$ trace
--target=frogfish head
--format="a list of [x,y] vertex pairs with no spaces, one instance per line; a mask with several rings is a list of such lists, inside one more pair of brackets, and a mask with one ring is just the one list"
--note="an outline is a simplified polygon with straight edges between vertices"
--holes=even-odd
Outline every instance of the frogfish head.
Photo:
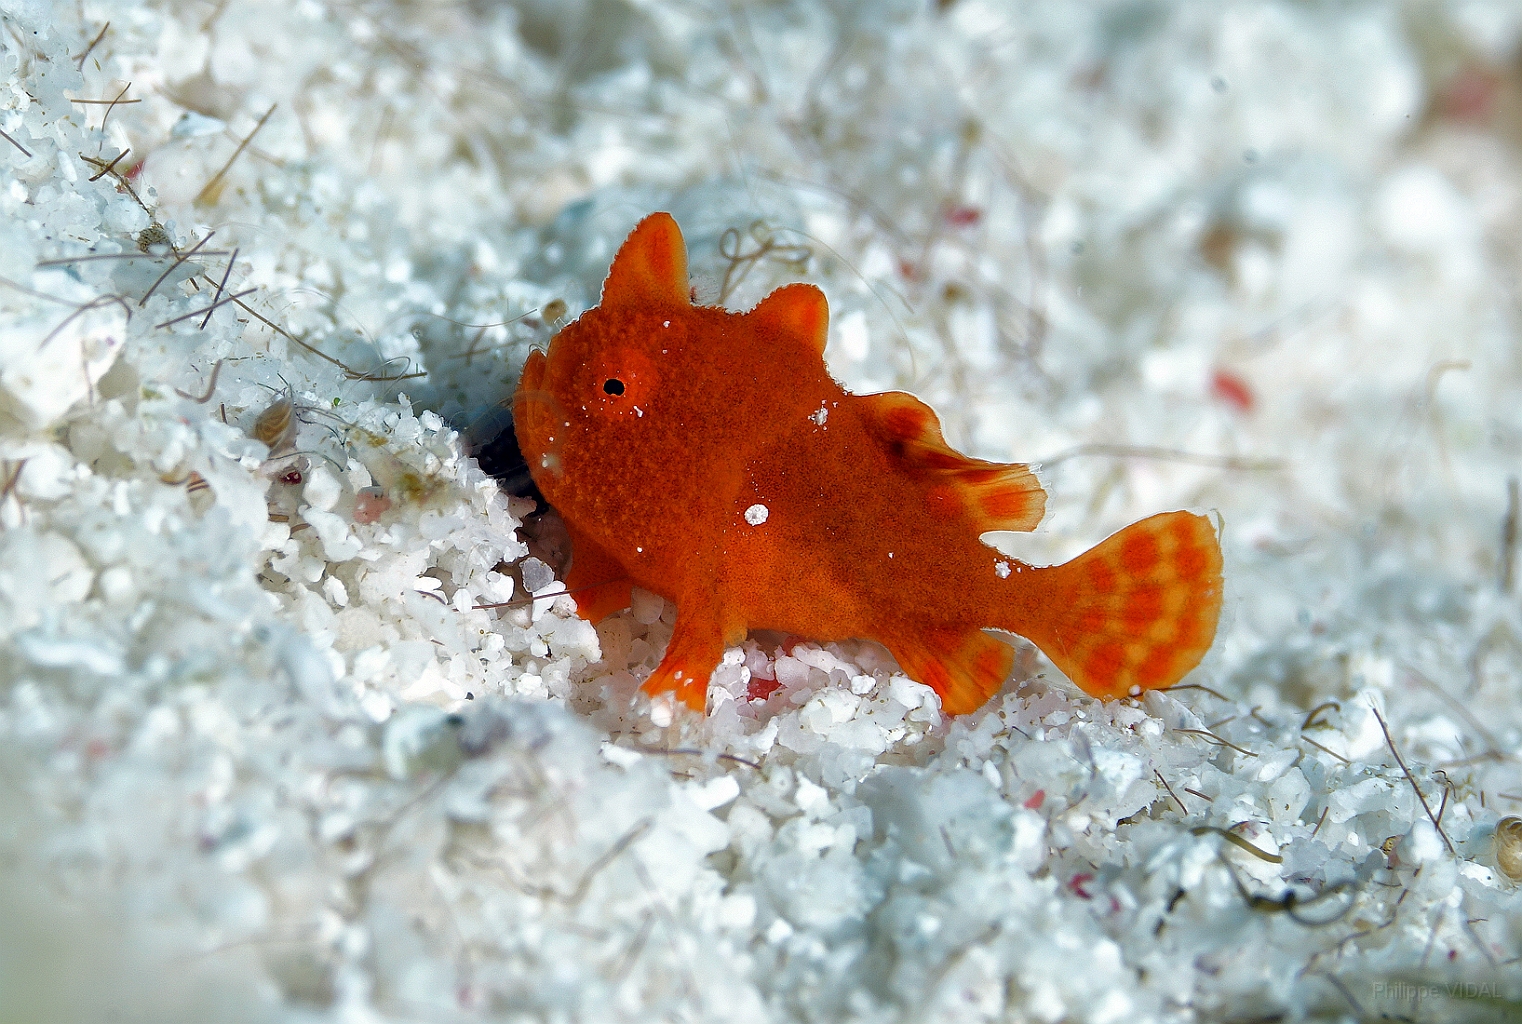
[[567,479],[588,479],[626,464],[671,425],[674,408],[672,383],[681,378],[680,355],[685,349],[691,309],[685,246],[680,230],[669,214],[657,213],[644,219],[619,249],[603,287],[600,303],[555,335],[547,352],[534,351],[526,362],[514,399],[514,415],[520,445],[536,482],[554,505]]

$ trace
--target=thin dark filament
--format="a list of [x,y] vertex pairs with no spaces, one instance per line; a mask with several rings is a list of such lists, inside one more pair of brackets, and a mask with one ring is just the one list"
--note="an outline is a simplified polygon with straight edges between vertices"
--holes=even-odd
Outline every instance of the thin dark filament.
[[114,172],[116,166],[131,150],[129,148],[123,150],[99,171],[88,179],[91,183],[97,181],[102,177],[110,173]]
[[32,153],[18,141],[7,133],[0,129],[0,136],[13,145],[24,154],[28,158],[32,158]]
[[202,314],[255,292],[258,288],[251,288],[214,303],[204,309],[199,309],[156,325],[156,329],[161,329]]
[[236,247],[228,263],[226,269],[214,295],[212,307],[208,308],[206,315],[199,328],[204,330],[207,326],[217,303],[220,299],[236,260],[239,251]]
[[49,333],[38,346],[39,352],[44,348],[70,323],[76,318],[91,310],[115,303],[120,304],[126,312],[129,320],[131,316],[130,306],[119,296],[113,294],[98,297],[78,307]]
[[103,26],[100,31],[77,60],[76,66],[77,70],[82,70],[84,63],[94,49],[101,41],[106,33],[109,29],[111,24],[108,20]]
[[1443,840],[1450,854],[1457,857],[1456,850],[1426,800],[1415,779],[1395,745],[1391,734],[1383,717],[1378,710],[1371,705],[1372,710],[1381,728],[1390,749],[1406,779],[1411,786],[1429,819]]
[[277,104],[273,104],[259,120],[253,129],[240,143],[232,155],[219,171],[212,177],[197,195],[194,201],[197,206],[210,201],[210,197],[214,195],[222,180],[233,165],[276,109]]
[[199,251],[215,234],[215,230],[212,230],[191,248],[178,256],[175,262],[163,272],[148,290],[139,302],[139,308],[143,307],[162,282],[176,269]]
[[175,393],[183,398],[191,400],[199,404],[204,404],[209,401],[215,391],[217,380],[223,360],[218,358],[213,368],[205,393],[201,397],[196,397],[177,388],[174,389]]

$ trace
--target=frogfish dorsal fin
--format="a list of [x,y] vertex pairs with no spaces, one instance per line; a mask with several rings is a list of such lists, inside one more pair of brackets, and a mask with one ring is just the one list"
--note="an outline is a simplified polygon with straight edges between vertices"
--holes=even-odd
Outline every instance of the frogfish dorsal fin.
[[996,463],[969,457],[952,449],[944,440],[936,412],[913,395],[903,392],[887,392],[860,397],[869,405],[868,418],[889,449],[906,464],[938,480],[962,498],[962,504],[981,532],[1000,530],[1033,531],[1044,515],[1046,494],[1035,474],[1026,465]]
[[619,249],[603,285],[600,302],[601,307],[652,308],[690,305],[690,286],[688,277],[686,248],[680,229],[669,213],[659,212],[645,217],[634,229]]
[[827,342],[829,313],[827,301],[822,291],[814,285],[803,283],[793,283],[774,290],[746,315],[759,330],[767,331],[805,346],[809,352],[822,356]]

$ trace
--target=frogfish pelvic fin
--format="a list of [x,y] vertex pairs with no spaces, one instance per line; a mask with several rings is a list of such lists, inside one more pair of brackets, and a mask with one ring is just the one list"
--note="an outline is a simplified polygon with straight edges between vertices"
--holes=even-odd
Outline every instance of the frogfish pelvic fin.
[[808,283],[780,287],[746,314],[691,304],[684,238],[671,215],[656,212],[637,225],[614,259],[599,302],[528,359],[514,398],[514,417],[532,477],[569,529],[573,557],[566,581],[583,616],[595,622],[628,605],[633,584],[673,601],[678,616],[668,650],[643,689],[653,694],[672,691],[692,709],[705,710],[708,679],[726,649],[754,629],[779,630],[822,641],[865,637],[885,644],[908,675],[936,689],[948,714],[973,712],[1000,689],[1012,669],[1014,650],[984,630],[1005,630],[1031,640],[1083,691],[1105,699],[1172,685],[1198,664],[1214,640],[1222,597],[1222,556],[1214,528],[1205,517],[1181,511],[1158,514],[1129,526],[1069,563],[1039,568],[1000,554],[978,540],[987,530],[1034,530],[1044,514],[1046,493],[1028,467],[971,459],[947,446],[935,412],[908,393],[850,395],[830,376],[823,360],[829,312],[823,292]]

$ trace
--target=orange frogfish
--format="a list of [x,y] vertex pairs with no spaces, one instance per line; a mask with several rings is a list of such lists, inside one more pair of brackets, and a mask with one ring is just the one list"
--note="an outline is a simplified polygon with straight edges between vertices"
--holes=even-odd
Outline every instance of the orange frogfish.
[[671,691],[687,706],[703,712],[711,670],[751,630],[776,630],[822,641],[864,637],[884,644],[909,676],[937,690],[947,714],[972,713],[1001,688],[1011,671],[1015,650],[984,630],[1004,630],[1031,640],[1084,692],[1107,699],[1170,686],[1197,665],[1214,640],[1222,597],[1222,555],[1209,520],[1184,511],[1159,514],[1129,526],[1071,562],[1046,568],[1027,565],[979,542],[985,531],[1033,530],[1043,517],[1046,493],[1028,466],[971,459],[947,446],[934,411],[907,392],[851,395],[832,378],[824,363],[829,308],[822,292],[811,284],[787,284],[744,314],[692,304],[684,239],[671,215],[656,212],[637,226],[613,259],[599,302],[528,359],[513,401],[519,441],[536,485],[565,520],[573,549],[566,581],[583,616],[594,622],[629,605],[634,584],[674,602],[678,613],[668,650],[642,688],[653,695]]

